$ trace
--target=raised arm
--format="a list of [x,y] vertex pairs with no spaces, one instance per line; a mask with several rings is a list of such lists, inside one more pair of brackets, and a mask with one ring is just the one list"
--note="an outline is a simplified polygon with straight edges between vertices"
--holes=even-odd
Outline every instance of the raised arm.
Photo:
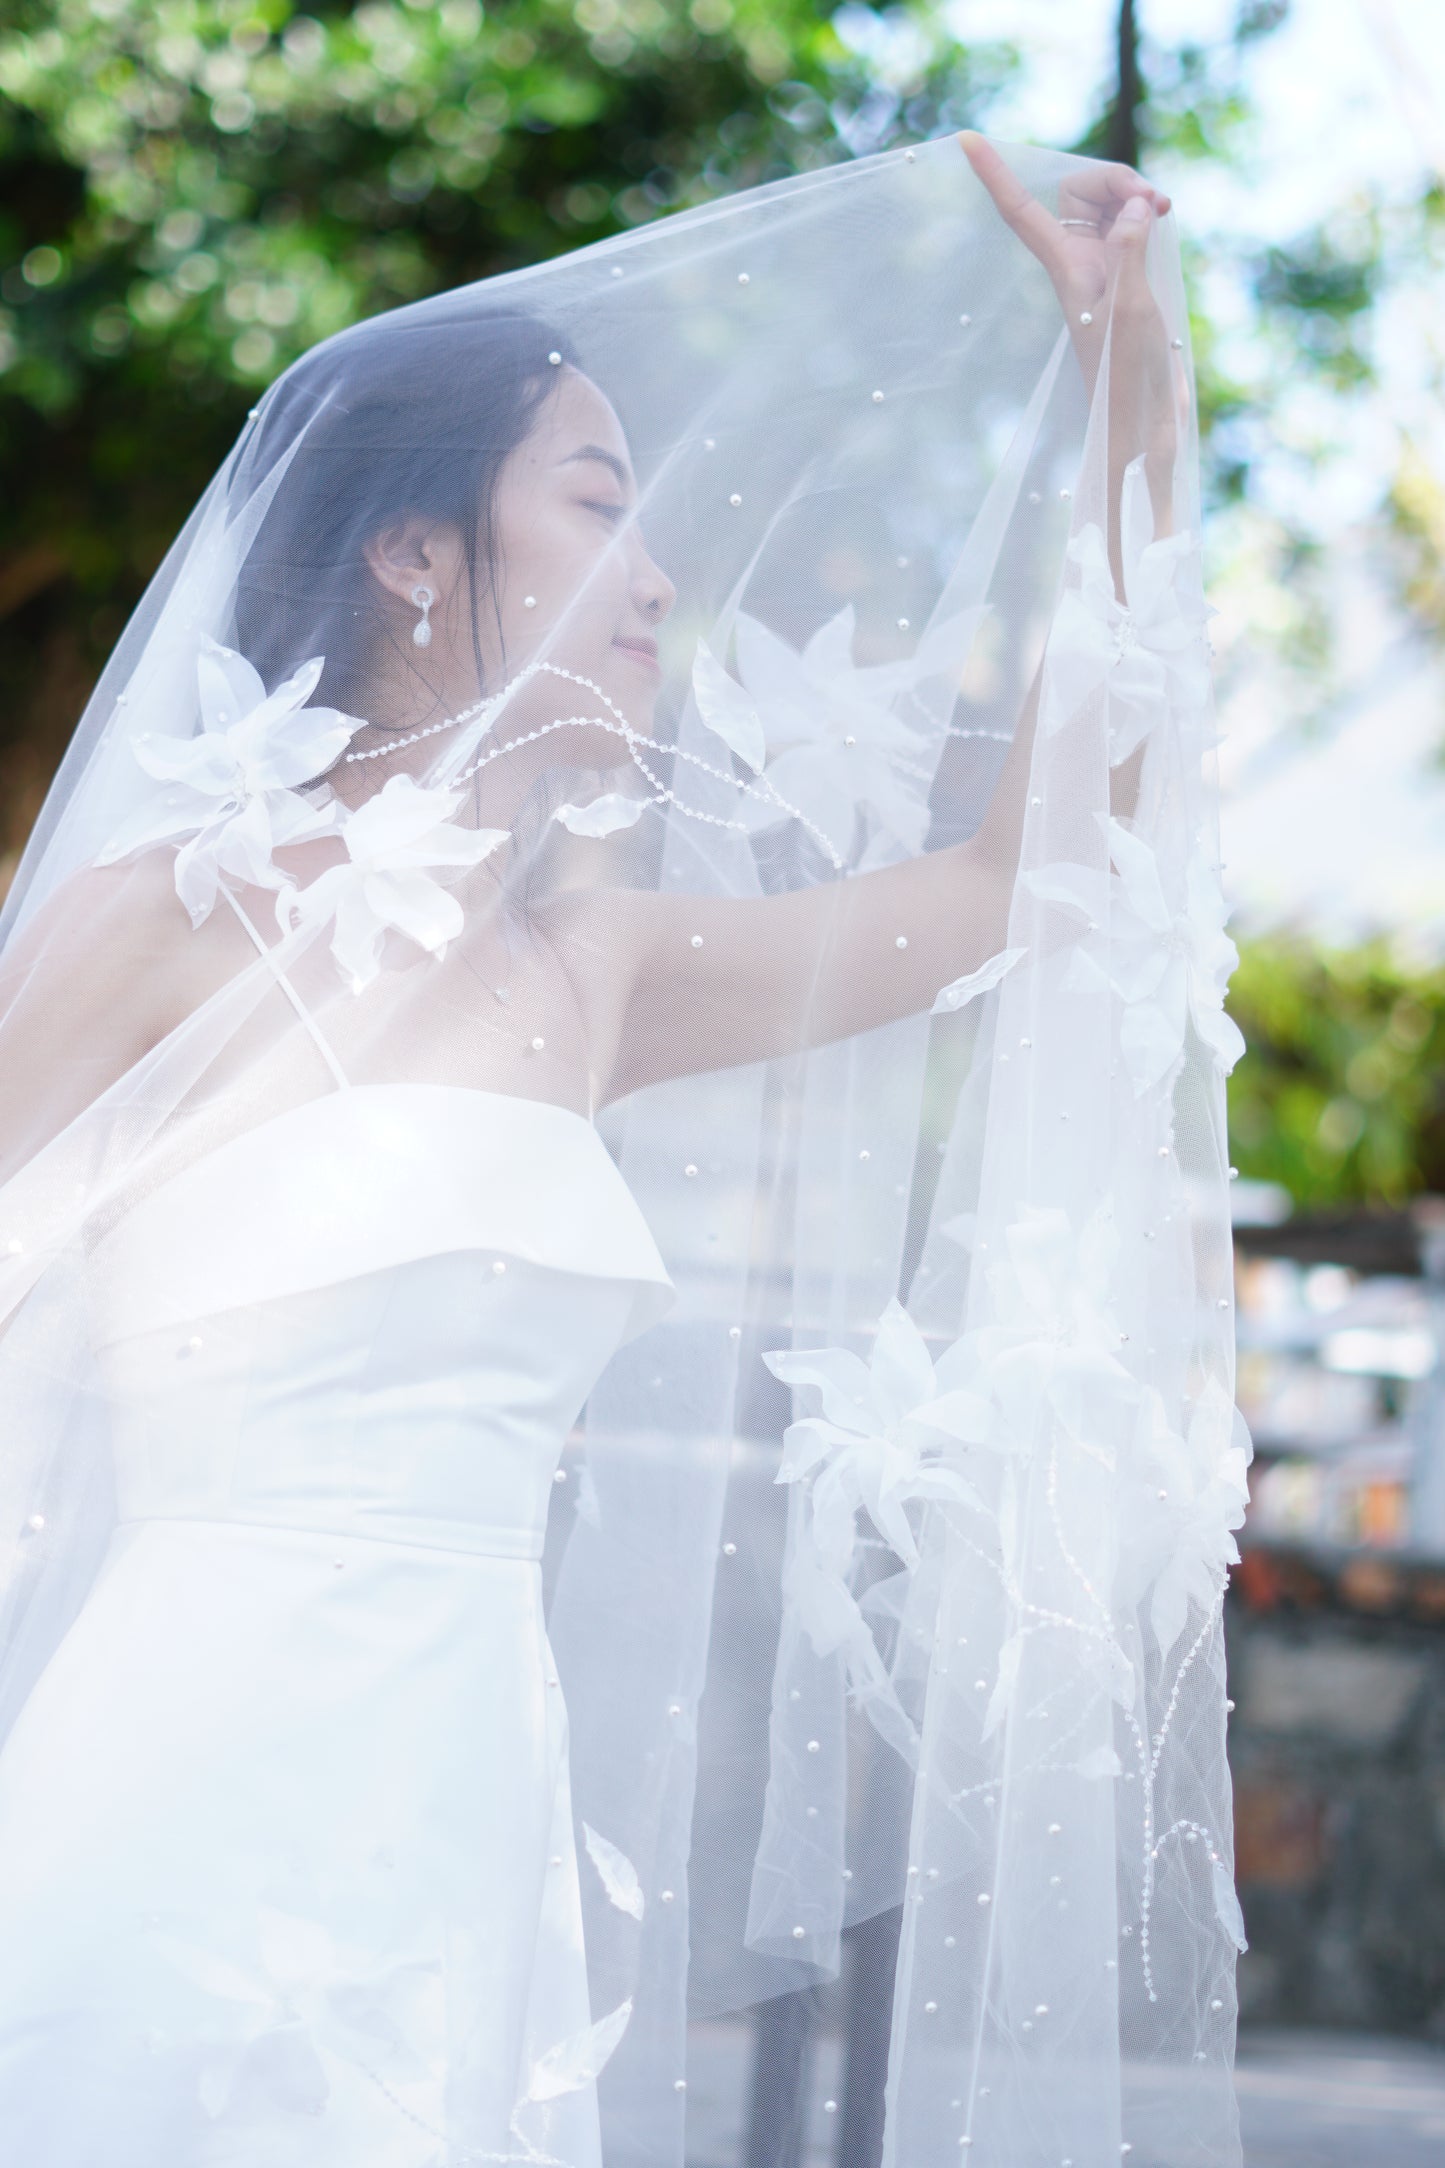
[[[930,1008],[941,990],[1003,948],[1018,859],[1040,687],[1035,677],[985,818],[968,840],[865,874],[760,899],[692,899],[611,891],[589,909],[589,944],[625,960],[630,986],[605,1100],[673,1075],[744,1063],[836,1040]],[[1143,454],[1158,534],[1167,530],[1176,432],[1176,382],[1165,328],[1146,276],[1145,253],[1153,218],[1170,203],[1126,166],[1089,165],[1064,187],[1057,219],[1039,203],[983,138],[968,133],[959,140],[1004,220],[1041,262],[1054,285],[1091,402],[1107,367],[1107,542],[1116,591],[1125,602],[1119,509],[1126,467]],[[1133,810],[1143,751],[1116,768],[1110,788],[1116,812]]]

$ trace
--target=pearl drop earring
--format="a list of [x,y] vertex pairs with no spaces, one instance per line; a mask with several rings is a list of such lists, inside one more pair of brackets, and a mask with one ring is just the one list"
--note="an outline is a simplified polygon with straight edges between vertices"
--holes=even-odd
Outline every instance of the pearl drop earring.
[[432,633],[429,621],[429,612],[435,598],[430,588],[424,585],[418,585],[413,589],[411,599],[421,612],[420,620],[413,629],[412,638],[415,645],[424,648],[431,644]]

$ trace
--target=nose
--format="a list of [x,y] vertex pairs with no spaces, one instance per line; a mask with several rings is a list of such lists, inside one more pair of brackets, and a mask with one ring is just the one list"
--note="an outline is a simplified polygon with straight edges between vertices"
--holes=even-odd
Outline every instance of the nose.
[[639,610],[654,621],[659,622],[669,614],[675,602],[677,590],[649,553],[638,529],[633,527],[634,559],[630,577],[631,597]]

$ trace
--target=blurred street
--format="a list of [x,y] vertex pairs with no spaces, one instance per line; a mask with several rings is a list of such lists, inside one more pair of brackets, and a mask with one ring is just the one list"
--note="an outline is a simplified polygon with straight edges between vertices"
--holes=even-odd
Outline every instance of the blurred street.
[[1445,2155],[1445,2051],[1399,2039],[1270,2030],[1242,2033],[1236,2071],[1247,2168],[1438,2168]]
[[[1240,2036],[1236,2073],[1246,2168],[1439,2168],[1445,2160],[1445,2050],[1418,2042],[1366,2034],[1247,2027]],[[747,2150],[743,2120],[748,2093],[749,2027],[717,2021],[690,2029],[687,2168],[746,2168]],[[825,2035],[816,2043],[807,2136],[797,2168],[833,2168],[836,2125],[823,2104],[841,2090],[838,2042]]]

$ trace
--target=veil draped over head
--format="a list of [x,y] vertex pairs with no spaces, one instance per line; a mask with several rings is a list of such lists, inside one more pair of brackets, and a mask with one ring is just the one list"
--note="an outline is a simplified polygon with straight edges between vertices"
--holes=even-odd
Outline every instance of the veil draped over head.
[[[1127,297],[1103,166],[1009,147],[1008,174],[1092,256],[1098,297],[1067,322],[1049,270],[950,137],[777,182],[361,324],[307,353],[263,397],[137,609],[80,723],[5,908],[0,975],[0,1741],[18,1741],[146,1488],[117,1439],[118,1346],[169,1331],[181,1380],[194,1319],[240,1317],[259,1290],[297,1305],[296,1366],[314,1291],[406,1258],[468,1249],[622,1279],[630,1307],[550,1479],[543,1574],[547,1643],[565,1710],[588,2007],[539,2011],[507,2147],[469,2120],[466,2089],[388,2065],[418,2146],[353,2161],[566,2160],[565,2100],[594,2083],[607,2168],[698,2160],[734,2040],[786,2095],[847,2042],[812,2142],[853,2162],[1001,2168],[1223,2168],[1239,2159],[1230,2071],[1241,1920],[1233,1889],[1220,1606],[1250,1446],[1235,1408],[1224,1076],[1240,1049],[1228,1016],[1188,329],[1172,218],[1151,217]],[[504,1099],[546,1102],[489,1157],[472,1155]],[[330,2081],[380,2036],[334,2022],[321,2059]],[[607,1217],[592,1157],[606,1151],[641,1215]],[[357,1510],[358,1473],[340,1469],[337,1512]],[[425,1363],[398,1388],[425,1404]]]

